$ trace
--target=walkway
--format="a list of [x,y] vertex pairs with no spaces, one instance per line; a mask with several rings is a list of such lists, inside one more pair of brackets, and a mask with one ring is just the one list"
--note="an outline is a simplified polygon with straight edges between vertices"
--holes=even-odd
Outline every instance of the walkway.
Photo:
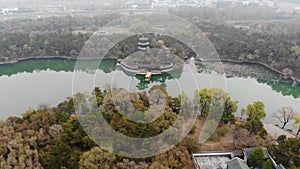
[[275,139],[279,138],[277,137],[281,135],[286,135],[287,138],[295,138],[295,136],[284,130],[272,124],[270,124],[264,123],[264,127],[269,134]]

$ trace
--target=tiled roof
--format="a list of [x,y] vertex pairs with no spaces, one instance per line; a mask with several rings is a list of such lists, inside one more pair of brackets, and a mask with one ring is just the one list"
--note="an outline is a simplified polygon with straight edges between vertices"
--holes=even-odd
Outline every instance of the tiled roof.
[[249,168],[244,160],[241,159],[236,157],[236,158],[233,159],[228,162],[227,163],[228,169],[249,169]]

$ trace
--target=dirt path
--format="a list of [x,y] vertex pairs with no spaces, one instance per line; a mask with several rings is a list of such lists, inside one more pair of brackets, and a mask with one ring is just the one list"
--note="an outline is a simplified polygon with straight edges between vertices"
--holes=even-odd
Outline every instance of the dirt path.
[[[231,151],[233,147],[233,136],[231,131],[223,137],[221,137],[219,141],[215,142],[207,142],[203,144],[200,145],[201,149],[201,151],[217,151],[215,150],[222,151]],[[201,130],[205,122],[205,119],[200,119],[198,117],[195,123],[196,128],[197,126],[195,133],[191,137],[198,139],[200,135]]]

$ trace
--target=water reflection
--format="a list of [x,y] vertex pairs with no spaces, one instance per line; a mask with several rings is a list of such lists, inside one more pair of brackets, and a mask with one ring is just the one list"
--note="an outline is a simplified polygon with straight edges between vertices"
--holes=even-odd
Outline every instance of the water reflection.
[[[176,74],[169,75],[167,74],[160,76],[154,76],[150,83],[146,83],[143,76],[129,76],[115,67],[116,63],[112,61],[103,61],[95,76],[87,71],[81,71],[78,75],[82,81],[87,81],[90,79],[95,79],[95,85],[99,86],[104,89],[110,87],[118,87],[128,89],[128,91],[144,91],[154,85],[166,85],[170,96],[177,96],[182,89],[193,96],[195,88],[205,88],[218,87],[223,89],[230,93],[232,99],[238,101],[239,110],[256,101],[263,101],[266,106],[267,116],[265,121],[280,124],[277,120],[272,118],[272,114],[283,106],[290,106],[300,113],[300,98],[294,98],[299,96],[300,87],[291,83],[281,81],[275,82],[267,82],[263,81],[259,82],[252,78],[243,78],[235,77],[226,79],[227,86],[222,85],[223,77],[217,74],[210,74],[204,72],[192,75],[190,69],[191,66],[185,66],[183,71]],[[47,103],[54,106],[63,101],[68,97],[72,95],[72,84],[73,72],[75,61],[69,60],[62,62],[59,60],[39,60],[20,63],[16,65],[10,65],[11,69],[7,66],[0,66],[0,72],[2,76],[0,76],[0,114],[3,119],[9,116],[21,114],[30,107],[36,108],[39,103]],[[86,83],[79,84],[78,89],[86,91],[91,91],[94,86]],[[41,65],[41,71],[30,71],[33,67]],[[54,69],[56,66],[63,67],[63,70]],[[211,81],[217,82],[211,87]],[[90,61],[82,61],[89,65]],[[194,80],[196,80],[199,86],[196,86]],[[31,73],[23,73],[27,71]]]

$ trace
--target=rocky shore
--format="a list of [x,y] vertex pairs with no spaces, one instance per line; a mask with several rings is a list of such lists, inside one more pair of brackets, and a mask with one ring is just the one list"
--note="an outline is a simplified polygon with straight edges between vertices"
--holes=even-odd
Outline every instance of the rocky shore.
[[220,63],[212,62],[200,62],[202,63],[196,62],[197,66],[198,72],[216,72],[221,74],[224,73],[228,77],[235,77],[235,76],[247,78],[247,77],[251,77],[256,79],[275,80],[276,80],[282,77],[282,75],[273,72],[273,71],[263,67],[262,66],[245,64],[238,64],[226,62],[222,62],[222,66],[220,66]]

